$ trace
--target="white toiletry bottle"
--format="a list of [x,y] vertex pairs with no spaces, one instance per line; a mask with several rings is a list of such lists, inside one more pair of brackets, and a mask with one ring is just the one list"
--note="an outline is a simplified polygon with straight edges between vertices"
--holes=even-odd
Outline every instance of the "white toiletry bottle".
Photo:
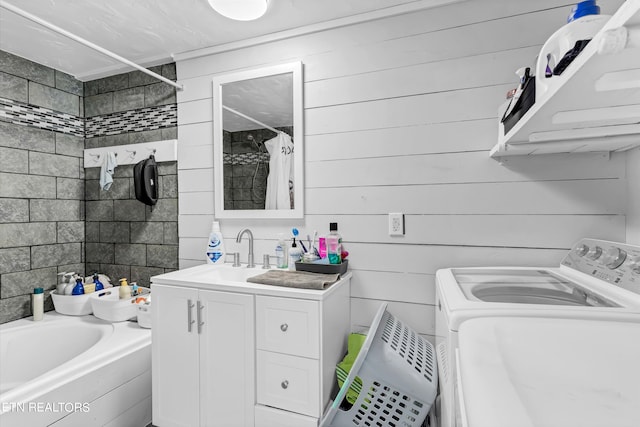
[[66,279],[66,272],[61,272],[63,273],[58,273],[59,278],[59,282],[57,285],[56,290],[56,294],[60,295],[64,295],[65,288],[68,283]]
[[289,255],[288,266],[289,270],[295,270],[296,268],[295,263],[300,260],[302,255],[302,251],[297,245],[294,236],[293,241],[291,247],[289,250]]
[[77,276],[75,272],[70,272],[63,276],[67,278],[67,283],[64,289],[64,294],[67,295],[72,295],[72,292],[76,282],[75,280]]
[[275,249],[276,255],[276,260],[277,258],[276,264],[277,268],[287,268],[288,264],[288,249],[284,239],[284,234],[278,234],[279,240],[277,245]]
[[225,250],[224,243],[222,235],[220,231],[220,226],[218,221],[213,221],[211,233],[209,237],[208,244],[206,251],[207,264],[223,264],[225,261]]
[[32,296],[32,303],[33,321],[38,321],[43,320],[44,310],[44,295],[42,287],[38,287],[34,289]]

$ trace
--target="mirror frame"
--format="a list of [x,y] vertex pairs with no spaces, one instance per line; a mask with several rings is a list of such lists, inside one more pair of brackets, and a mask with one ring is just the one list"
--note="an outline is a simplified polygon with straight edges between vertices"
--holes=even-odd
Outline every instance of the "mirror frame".
[[[216,219],[259,219],[304,218],[304,137],[302,61],[293,62],[217,75],[213,77],[213,142],[214,172],[214,210]],[[224,208],[223,126],[222,89],[223,84],[292,72],[293,82],[293,138],[295,149],[294,160],[294,209],[246,210],[233,210]]]

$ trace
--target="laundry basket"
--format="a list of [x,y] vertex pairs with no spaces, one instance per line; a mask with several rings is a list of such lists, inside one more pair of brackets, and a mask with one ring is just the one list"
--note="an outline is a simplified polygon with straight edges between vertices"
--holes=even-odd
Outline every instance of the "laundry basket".
[[[388,312],[384,303],[379,309],[374,319],[369,332],[348,376],[320,423],[320,427],[343,427],[356,426],[379,427],[420,427],[425,420],[435,399],[437,390],[437,372],[433,345]],[[351,408],[347,410],[340,409],[340,405],[356,376],[362,380],[362,387],[357,399]]]

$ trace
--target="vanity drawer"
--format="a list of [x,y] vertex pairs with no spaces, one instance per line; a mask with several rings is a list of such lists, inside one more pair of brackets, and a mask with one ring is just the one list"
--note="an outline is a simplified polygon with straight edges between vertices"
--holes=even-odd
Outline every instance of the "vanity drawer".
[[257,403],[283,409],[315,417],[321,417],[320,390],[320,383],[319,360],[311,359],[258,350],[257,355]]
[[318,427],[318,419],[291,412],[265,406],[261,405],[255,405],[255,427]]
[[319,322],[319,303],[315,301],[263,296],[256,296],[256,322],[257,344],[258,349],[312,358],[319,358],[320,327]]

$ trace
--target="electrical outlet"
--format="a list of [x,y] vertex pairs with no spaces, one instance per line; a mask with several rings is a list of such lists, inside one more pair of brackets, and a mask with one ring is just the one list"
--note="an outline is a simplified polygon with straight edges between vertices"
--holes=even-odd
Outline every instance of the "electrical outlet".
[[388,217],[388,221],[389,235],[392,236],[402,236],[405,234],[404,213],[389,213]]

